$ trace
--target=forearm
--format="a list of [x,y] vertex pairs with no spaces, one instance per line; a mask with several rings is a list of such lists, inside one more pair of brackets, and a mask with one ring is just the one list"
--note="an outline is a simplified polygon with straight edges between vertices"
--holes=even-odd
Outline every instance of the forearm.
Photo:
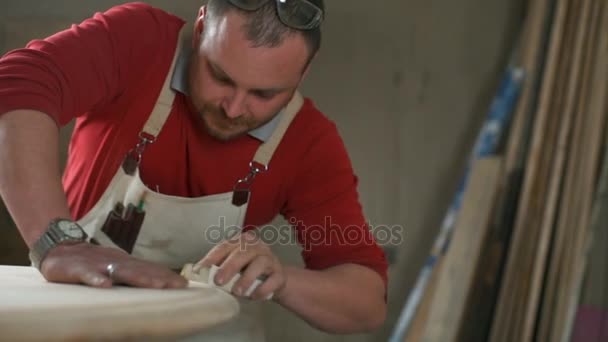
[[315,271],[292,267],[286,267],[287,281],[276,300],[279,304],[292,311],[316,328],[332,333],[356,333],[369,331],[378,328],[384,321],[386,314],[386,304],[384,298],[385,291],[383,281],[377,273],[367,267],[351,264],[337,266],[323,271]]
[[70,217],[67,201],[62,187],[58,151],[59,131],[54,121],[46,114],[31,110],[17,110],[0,115],[0,194],[27,244],[31,246],[44,231],[51,219],[58,217]]

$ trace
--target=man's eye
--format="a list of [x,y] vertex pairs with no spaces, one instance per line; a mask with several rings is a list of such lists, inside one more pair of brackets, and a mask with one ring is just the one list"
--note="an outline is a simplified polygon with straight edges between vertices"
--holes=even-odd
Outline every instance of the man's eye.
[[253,95],[261,99],[267,100],[272,98],[277,94],[273,93],[269,93],[260,91],[255,91],[254,90]]
[[221,74],[212,68],[210,68],[210,73],[213,78],[214,79],[220,83],[227,85],[231,85],[232,84],[232,80],[227,77],[226,76]]
[[219,82],[225,84],[231,84],[231,82],[228,78],[220,76],[221,75],[213,74],[214,78]]

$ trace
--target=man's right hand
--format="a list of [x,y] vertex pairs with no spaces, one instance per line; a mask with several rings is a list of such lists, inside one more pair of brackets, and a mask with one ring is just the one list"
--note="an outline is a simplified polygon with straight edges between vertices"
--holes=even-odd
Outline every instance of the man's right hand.
[[[70,283],[79,283],[95,287],[107,288],[115,284],[122,284],[136,287],[151,288],[184,288],[187,284],[187,280],[178,274],[163,266],[149,262],[137,259],[119,249],[83,243],[63,244],[51,249],[41,264],[41,273],[49,282]],[[109,264],[114,265],[114,272],[110,275],[107,270]]]

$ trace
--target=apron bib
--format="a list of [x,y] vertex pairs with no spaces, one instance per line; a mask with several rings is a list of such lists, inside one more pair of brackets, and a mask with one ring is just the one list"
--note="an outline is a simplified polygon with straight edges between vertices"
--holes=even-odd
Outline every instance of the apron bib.
[[[92,239],[102,245],[125,249],[135,257],[160,264],[178,270],[185,264],[199,261],[215,244],[208,239],[208,228],[222,223],[226,227],[242,227],[248,206],[249,188],[257,174],[266,170],[274,152],[291,122],[303,104],[303,97],[297,91],[281,115],[281,120],[270,138],[259,147],[250,165],[250,173],[237,182],[231,192],[194,198],[165,195],[148,188],[140,178],[138,166],[147,145],[153,143],[171,112],[175,94],[169,84],[184,38],[180,35],[174,58],[157,102],[139,136],[141,141],[127,156],[101,197],[92,209],[78,222]],[[241,312],[236,319],[207,331],[192,340],[203,339],[207,341],[264,341],[264,335],[257,303],[241,299]]]

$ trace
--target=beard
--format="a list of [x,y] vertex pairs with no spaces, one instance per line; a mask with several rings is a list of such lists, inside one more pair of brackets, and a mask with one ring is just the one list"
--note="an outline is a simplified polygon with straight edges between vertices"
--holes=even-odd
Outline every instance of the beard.
[[250,131],[261,126],[270,120],[261,121],[249,116],[241,115],[235,118],[228,117],[223,109],[214,105],[208,104],[204,104],[200,110],[198,110],[199,115],[202,120],[206,130],[212,137],[224,141],[232,140],[246,134]]

